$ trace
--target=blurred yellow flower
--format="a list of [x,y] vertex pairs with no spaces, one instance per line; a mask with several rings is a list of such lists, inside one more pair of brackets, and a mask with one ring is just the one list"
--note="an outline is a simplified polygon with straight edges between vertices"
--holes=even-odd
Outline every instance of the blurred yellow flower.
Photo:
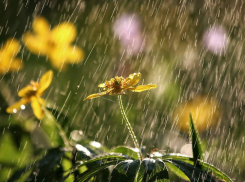
[[15,39],[10,39],[8,40],[7,40],[5,44],[4,44],[0,50],[0,74],[4,74],[11,71],[17,71],[23,67],[22,61],[20,59],[16,58],[15,57],[19,51],[20,50],[20,46],[19,42]]
[[42,119],[44,115],[43,109],[42,108],[44,104],[44,99],[42,98],[41,97],[46,89],[48,88],[52,81],[53,76],[53,72],[51,70],[47,72],[41,77],[39,84],[38,82],[31,81],[29,85],[23,88],[18,92],[18,96],[22,98],[21,100],[15,103],[11,106],[6,109],[7,112],[10,113],[16,113],[18,110],[26,105],[31,102],[31,104],[33,111],[35,115],[38,119]]
[[68,22],[64,22],[55,27],[50,31],[50,26],[46,19],[42,17],[37,17],[33,22],[32,27],[34,33],[28,32],[23,35],[23,41],[25,45],[29,50],[35,54],[42,55],[46,55],[49,59],[54,67],[61,70],[66,68],[66,64],[68,63],[72,64],[81,62],[84,58],[84,54],[83,50],[76,46],[71,45],[75,38],[77,34],[76,27],[72,23]]
[[175,112],[175,116],[179,119],[177,125],[183,130],[184,130],[188,131],[189,127],[189,123],[190,119],[189,114],[191,114],[196,127],[198,131],[202,131],[207,129],[217,123],[219,114],[216,101],[203,97],[198,97],[186,103],[185,103],[178,106]]
[[113,78],[106,82],[101,84],[98,87],[104,92],[97,93],[90,95],[83,100],[86,100],[96,98],[107,94],[112,95],[118,95],[125,94],[126,92],[126,90],[128,90],[136,92],[140,92],[156,88],[158,86],[154,84],[142,85],[140,85],[136,87],[133,87],[139,82],[141,75],[140,73],[133,73],[135,74],[130,74],[129,77],[126,78],[122,77],[117,77]]

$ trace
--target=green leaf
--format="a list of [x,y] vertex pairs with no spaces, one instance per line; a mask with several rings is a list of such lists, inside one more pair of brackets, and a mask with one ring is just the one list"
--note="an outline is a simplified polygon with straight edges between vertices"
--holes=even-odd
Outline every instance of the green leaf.
[[63,168],[61,164],[61,161],[65,153],[64,151],[59,148],[55,148],[47,151],[47,154],[40,160],[34,164],[34,169],[29,177],[28,177],[27,181],[43,181],[44,179],[48,181],[52,181],[55,179],[59,181],[62,179],[63,175]]
[[20,177],[23,177],[26,173],[27,175],[30,170],[32,166],[30,165],[25,167],[24,167],[20,169],[19,169],[16,171],[14,173],[8,180],[8,182],[14,182],[20,179],[22,178]]
[[164,161],[167,162],[168,162],[174,165],[180,169],[190,180],[191,181],[196,181],[211,182],[215,182],[215,179],[208,174],[206,173],[208,172],[204,171],[200,168],[194,166],[188,163],[182,161],[174,160]]
[[[205,171],[211,171],[221,180],[226,180],[228,182],[232,182],[232,180],[224,173],[215,167],[205,162],[198,160],[202,167]],[[184,162],[189,164],[194,165],[194,159],[185,155],[179,154],[169,154],[162,156],[162,160],[165,162],[169,160],[176,160]],[[166,164],[170,170],[174,172],[177,175],[181,177],[180,175],[175,172],[179,172],[178,171],[174,169],[173,170],[171,169],[172,165],[168,162]],[[171,165],[169,168],[169,164]]]
[[94,166],[94,167],[89,169],[83,173],[78,175],[78,177],[73,181],[76,182],[83,182],[88,180],[92,177],[96,175],[98,173],[110,166],[113,165],[117,164],[119,162],[115,160],[116,161],[110,161],[110,162],[99,165]]
[[46,107],[47,110],[50,111],[55,118],[61,125],[63,128],[64,128],[69,125],[69,118],[67,117],[68,116],[58,110],[51,108]]
[[119,153],[132,157],[134,159],[138,159],[138,153],[136,152],[134,148],[122,146],[119,146],[117,147],[112,150],[112,152]]
[[[16,146],[12,139],[12,134],[9,132],[5,131],[5,133],[0,135],[2,135],[0,142],[1,147],[0,148],[0,166],[1,166],[6,169],[7,168],[8,168],[12,171],[7,175],[12,175],[12,173],[16,168],[20,168],[25,166],[30,163],[30,161],[32,158],[32,152],[33,152],[30,138],[28,138],[25,136],[22,137],[22,144],[20,148],[16,148]],[[0,178],[4,180],[5,176],[1,175],[2,171],[0,169]],[[20,159],[31,159],[29,160],[22,160],[20,163]],[[27,145],[24,144],[29,144]]]
[[[60,146],[65,146],[65,140],[63,140],[61,135],[64,134],[61,131],[59,128],[60,124],[55,118],[53,115],[48,109],[44,108],[44,110],[45,114],[41,124],[44,131],[49,138],[51,144],[53,148],[56,148]],[[65,136],[67,134],[65,133],[64,133]],[[51,135],[52,137],[52,138],[50,137]]]
[[30,137],[30,133],[29,133],[22,128],[21,126],[17,125],[10,125],[12,126],[8,127],[9,132],[10,132],[14,142],[15,142],[17,148],[20,148],[21,146],[21,144],[23,136],[25,136]]
[[79,177],[75,179],[75,182],[85,181],[89,179],[94,176],[100,172],[104,170],[108,167],[116,164],[120,161],[128,159],[128,156],[123,155],[119,154],[110,154],[108,155],[97,157],[93,159],[89,160],[85,162],[82,162],[82,164],[78,166],[78,167],[74,172],[79,168],[85,166],[89,169],[85,171],[85,172],[77,176]]
[[112,165],[114,165],[120,162],[131,158],[128,156],[120,154],[111,154],[102,156],[83,162],[82,160],[81,163],[74,171],[71,172],[73,173],[78,170],[79,170],[80,167],[86,166],[88,169],[83,173],[79,175],[77,179],[75,179],[75,182],[86,181],[90,179],[91,177],[95,176],[99,173],[106,169],[108,167]]
[[194,165],[194,160],[193,158],[182,154],[176,153],[171,153],[173,154],[169,153],[171,154],[167,154],[161,157],[161,158],[165,163],[165,159],[166,160],[172,159],[182,161],[188,163],[192,165]]
[[[76,165],[76,160],[88,161],[89,160],[97,155],[93,150],[88,147],[85,147],[79,144],[78,143],[75,147],[75,151],[74,149],[73,154],[75,158],[73,160],[73,168],[76,168],[77,164]],[[96,175],[98,181],[107,181],[107,180],[109,176],[109,171],[108,169],[104,169],[104,170],[98,172],[100,173]],[[105,162],[100,159],[96,161],[94,161],[91,163],[87,162],[84,166],[88,169],[94,168],[94,166],[99,165],[103,162]],[[79,175],[79,170],[76,170],[73,172],[76,179]],[[111,160],[107,158],[107,161]],[[68,175],[69,176],[71,173]],[[80,165],[79,167],[81,167]]]
[[189,179],[185,174],[186,173],[184,173],[178,168],[176,166],[169,162],[165,162],[165,164],[167,167],[169,169],[175,174],[181,178],[187,181],[191,181]]
[[151,182],[156,182],[154,181],[161,182],[167,182],[169,181],[169,177],[166,165],[164,163],[161,159],[151,159],[147,158],[143,160],[140,166],[135,182],[144,182],[146,181]]
[[210,170],[221,180],[225,180],[227,182],[232,182],[232,180],[224,173],[217,168],[207,163],[203,162],[201,162],[202,166],[208,171],[210,171]]
[[140,165],[140,161],[138,160],[126,160],[121,162],[113,169],[112,173],[111,177],[112,175],[111,181],[124,182],[133,182],[135,178],[137,172]]
[[192,143],[192,145],[193,157],[197,166],[197,167],[201,168],[201,166],[199,162],[197,161],[199,160],[203,160],[203,153],[202,151],[200,138],[199,138],[197,129],[195,127],[191,114],[190,115],[190,129],[189,127],[190,136]]
[[[6,125],[0,126],[0,133],[3,133],[8,132],[11,136],[16,147],[18,150],[21,146],[23,137],[30,137],[30,133],[25,130],[24,128],[17,124],[13,124],[9,125],[10,124]],[[2,137],[5,135],[0,135],[0,140],[2,140]]]
[[81,163],[78,167],[86,166],[87,164],[99,162],[100,164],[103,163],[104,163],[116,160],[119,161],[128,160],[126,159],[131,159],[131,158],[125,155],[119,154],[107,154],[109,155],[100,156],[84,162],[82,160]]

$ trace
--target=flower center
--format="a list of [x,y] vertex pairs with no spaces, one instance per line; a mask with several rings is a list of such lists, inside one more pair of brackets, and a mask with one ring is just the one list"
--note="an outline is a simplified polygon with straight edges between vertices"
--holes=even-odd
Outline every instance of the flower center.
[[49,48],[51,48],[51,49],[56,47],[56,43],[52,40],[50,38],[47,43]]
[[28,96],[26,97],[31,97],[36,95],[39,85],[39,83],[32,81],[31,80],[29,87],[30,85],[31,89],[27,91],[26,95]]

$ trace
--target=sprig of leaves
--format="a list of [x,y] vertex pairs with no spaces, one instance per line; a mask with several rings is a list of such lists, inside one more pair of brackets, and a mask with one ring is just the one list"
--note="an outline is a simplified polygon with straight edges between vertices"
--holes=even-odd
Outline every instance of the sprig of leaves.
[[[78,144],[73,145],[73,157],[66,157],[66,153],[72,151],[63,150],[60,148],[51,149],[38,161],[32,165],[21,169],[15,172],[9,180],[12,181],[24,175],[28,174],[27,181],[37,179],[41,180],[45,179],[63,181],[72,175],[74,178],[74,182],[83,182],[92,180],[99,181],[138,182],[169,182],[169,171],[171,171],[184,180],[195,181],[214,182],[218,179],[222,181],[233,182],[227,175],[217,168],[203,161],[203,153],[200,139],[192,118],[190,114],[190,126],[189,130],[190,138],[192,143],[193,157],[180,154],[172,153],[160,156],[154,156],[150,158],[146,158],[141,161],[139,159],[136,151],[132,148],[124,146],[120,146],[112,149],[110,153],[105,155],[99,155],[91,149]],[[65,158],[70,161],[71,165],[69,171],[65,170],[61,164],[61,161]],[[111,166],[116,166],[112,169],[111,176],[108,168]]]

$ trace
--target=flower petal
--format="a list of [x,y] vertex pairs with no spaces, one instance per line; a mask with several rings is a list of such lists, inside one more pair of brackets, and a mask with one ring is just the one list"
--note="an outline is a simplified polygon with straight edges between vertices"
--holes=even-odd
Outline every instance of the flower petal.
[[134,86],[139,82],[141,75],[141,73],[132,73],[134,74],[130,74],[128,78],[126,78],[126,82],[124,86],[123,85],[123,89],[126,89],[130,87]]
[[13,60],[9,57],[5,57],[7,56],[1,57],[0,55],[0,73],[6,73],[10,71],[19,71],[17,70],[22,69],[23,65],[21,60],[19,59],[15,59]]
[[45,18],[41,17],[36,17],[38,18],[35,18],[33,22],[32,27],[35,33],[39,35],[45,35],[49,33],[49,28],[50,30],[49,26],[50,28],[49,24]]
[[31,102],[31,106],[33,110],[35,116],[40,120],[43,118],[44,114],[43,110],[42,108],[44,104],[44,100],[41,98],[36,97],[32,97]]
[[23,88],[18,92],[18,96],[21,97],[25,97],[30,98],[30,96],[35,95],[35,93],[37,90],[38,89],[30,85],[27,85],[27,86]]
[[19,59],[14,59],[11,63],[9,67],[9,71],[18,71],[18,70],[23,68],[23,65],[21,60]]
[[60,45],[60,46],[53,49],[49,52],[50,59],[52,63],[56,68],[61,69],[67,63],[78,63],[82,61],[84,57],[84,53],[83,50],[75,46],[64,46]]
[[26,98],[22,98],[21,100],[15,103],[6,109],[6,112],[9,113],[15,113],[20,109],[22,105],[25,105],[30,102],[30,99]]
[[82,49],[76,46],[71,46],[67,47],[64,53],[65,53],[64,57],[65,56],[69,62],[70,63],[78,63],[82,61],[83,61],[84,57],[84,53]]
[[37,94],[41,96],[45,90],[49,87],[52,81],[53,75],[53,70],[52,72],[51,70],[47,72],[41,77],[39,85],[37,92]]
[[66,63],[67,59],[61,55],[64,55],[64,52],[63,54],[62,49],[53,49],[49,54],[49,59],[51,63],[53,66],[54,67],[57,69],[61,71],[66,69]]
[[4,54],[5,54],[9,55],[14,56],[18,53],[20,49],[20,45],[18,41],[15,39],[8,39],[5,44],[3,48],[4,52]]
[[158,86],[155,84],[150,84],[146,85],[141,85],[134,88],[129,88],[127,89],[135,92],[140,92],[152,89],[156,88]]
[[51,37],[52,41],[59,45],[59,44],[66,45],[70,44],[75,38],[77,34],[76,29],[76,28],[73,24],[68,22],[64,22],[57,26],[53,29],[52,29],[51,33]]
[[113,88],[106,91],[98,93],[92,94],[85,98],[84,101],[90,99],[92,99],[103,96],[107,94],[113,90],[113,89]]
[[43,37],[36,36],[29,32],[28,32],[23,35],[22,39],[25,45],[32,53],[36,54],[47,55],[48,49],[49,47],[47,45],[48,43],[47,42],[48,40]]
[[106,87],[105,83],[101,83],[103,84],[99,84],[98,87],[102,89],[105,88],[106,88]]

